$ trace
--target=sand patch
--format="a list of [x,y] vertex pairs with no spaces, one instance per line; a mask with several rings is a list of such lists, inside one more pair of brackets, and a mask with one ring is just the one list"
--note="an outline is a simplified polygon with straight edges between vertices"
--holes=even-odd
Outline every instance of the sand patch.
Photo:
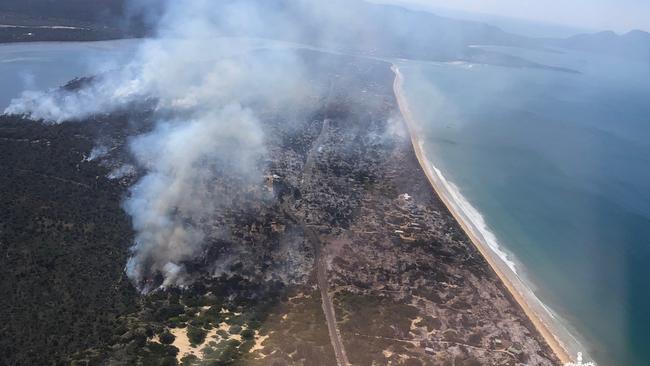
[[260,351],[264,348],[263,344],[270,336],[268,335],[260,336],[258,331],[256,331],[255,334],[255,345],[251,348],[250,352],[253,352]]
[[191,343],[187,335],[187,328],[174,328],[169,331],[176,337],[172,345],[180,350],[177,355],[177,360],[180,361],[184,357],[188,355],[193,355],[199,359],[203,359],[203,355],[202,351],[210,341],[214,340],[217,335],[217,329],[213,328],[212,330],[208,331],[203,343],[195,347],[191,345]]
[[410,331],[414,333],[419,329],[421,328],[416,325],[416,324],[420,323],[423,319],[422,317],[418,316],[415,319],[411,320]]

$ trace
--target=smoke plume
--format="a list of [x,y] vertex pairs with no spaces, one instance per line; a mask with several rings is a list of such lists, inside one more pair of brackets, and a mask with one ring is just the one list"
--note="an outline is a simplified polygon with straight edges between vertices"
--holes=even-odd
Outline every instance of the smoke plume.
[[[127,275],[138,283],[144,280],[143,276],[161,272],[164,277],[164,285],[183,285],[182,263],[200,253],[205,234],[195,225],[209,218],[211,213],[224,201],[213,181],[216,174],[227,174],[239,177],[254,177],[250,169],[255,166],[255,160],[263,153],[263,136],[258,126],[259,122],[252,112],[236,104],[229,104],[218,110],[212,110],[188,120],[161,122],[151,133],[132,139],[131,148],[139,164],[147,168],[148,174],[131,189],[131,198],[125,202],[125,209],[133,217],[133,225],[137,234],[133,254],[127,265]],[[239,151],[235,155],[228,151]],[[230,171],[222,170],[227,166]]]
[[[259,162],[266,151],[262,113],[270,110],[281,111],[285,117],[294,106],[305,105],[304,99],[316,93],[299,55],[290,41],[369,54],[386,49],[386,55],[403,54],[431,54],[431,49],[450,39],[437,37],[407,42],[413,34],[437,34],[432,32],[397,32],[405,23],[404,14],[383,8],[368,7],[362,1],[279,0],[165,1],[160,13],[160,3],[149,0],[135,0],[134,9],[145,10],[156,7],[149,19],[159,18],[154,39],[143,40],[133,58],[122,67],[108,71],[106,66],[100,66],[98,74],[74,87],[43,92],[29,91],[13,101],[4,113],[22,115],[52,124],[85,120],[95,115],[136,108],[153,108],[157,119],[151,131],[130,139],[129,148],[139,169],[145,173],[131,189],[123,207],[131,215],[136,236],[126,270],[130,278],[145,291],[152,278],[162,275],[164,286],[186,285],[191,279],[184,265],[203,254],[208,233],[204,230],[215,212],[228,206],[229,199],[217,182],[226,180],[249,184],[263,180]],[[112,175],[117,177],[133,170],[128,167]],[[286,42],[268,42],[269,38]],[[422,44],[436,43],[423,49]]]
[[94,115],[128,108],[143,102],[152,104],[159,118],[151,131],[130,139],[129,148],[136,162],[146,173],[131,189],[123,207],[131,216],[136,235],[131,256],[126,266],[127,275],[143,290],[149,290],[147,282],[157,275],[163,275],[163,286],[186,285],[190,280],[184,267],[185,262],[196,258],[203,252],[206,235],[202,228],[215,211],[228,205],[228,200],[216,178],[230,177],[243,183],[261,181],[262,173],[258,163],[265,150],[264,137],[256,108],[263,104],[267,108],[279,108],[305,93],[301,72],[302,66],[293,52],[265,50],[255,41],[220,37],[224,34],[238,33],[238,28],[245,25],[247,33],[254,31],[251,27],[262,27],[254,7],[247,3],[224,2],[217,6],[211,1],[199,0],[183,2],[168,1],[158,27],[158,37],[143,42],[133,59],[123,68],[98,75],[77,89],[63,88],[46,92],[26,92],[12,103],[4,113],[23,115],[49,123],[80,121]]

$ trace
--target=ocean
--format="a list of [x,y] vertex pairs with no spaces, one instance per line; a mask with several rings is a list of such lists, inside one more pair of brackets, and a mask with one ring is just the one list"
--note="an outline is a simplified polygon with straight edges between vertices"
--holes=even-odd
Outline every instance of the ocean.
[[650,280],[650,107],[650,65],[600,55],[563,51],[535,51],[489,46],[491,51],[518,56],[542,64],[573,69],[576,73],[528,68],[513,68],[462,63],[428,63],[402,62],[399,67],[404,77],[404,91],[411,111],[422,132],[427,157],[480,214],[519,275],[583,345],[587,354],[601,365],[646,365],[650,357],[650,292],[647,285]]

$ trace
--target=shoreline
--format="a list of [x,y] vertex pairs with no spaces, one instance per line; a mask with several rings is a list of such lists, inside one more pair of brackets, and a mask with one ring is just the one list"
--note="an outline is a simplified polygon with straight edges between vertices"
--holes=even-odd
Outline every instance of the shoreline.
[[423,147],[423,143],[406,100],[402,92],[403,77],[397,65],[393,64],[390,69],[395,73],[394,92],[401,114],[404,120],[418,161],[433,189],[474,245],[485,259],[501,281],[554,353],[563,364],[575,361],[570,355],[576,354],[580,350],[579,343],[562,327],[544,304],[536,297],[532,291],[522,280],[507,261],[498,254],[498,248],[491,247],[480,230],[471,220],[461,207],[455,194],[450,189],[446,180],[439,170],[427,159]]

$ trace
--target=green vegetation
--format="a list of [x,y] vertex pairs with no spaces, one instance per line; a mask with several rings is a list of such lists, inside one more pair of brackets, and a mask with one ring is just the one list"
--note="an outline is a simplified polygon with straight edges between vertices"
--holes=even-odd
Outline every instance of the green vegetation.
[[187,334],[188,338],[192,345],[201,345],[205,340],[207,333],[204,329],[198,327],[192,326],[188,326],[187,329]]
[[171,344],[174,342],[175,338],[176,337],[167,330],[164,331],[164,332],[159,335],[159,339],[162,344]]
[[[173,289],[157,291],[144,298],[135,290],[123,272],[133,238],[130,220],[121,207],[127,186],[105,178],[111,169],[84,160],[95,143],[100,128],[118,138],[129,122],[122,116],[111,116],[110,123],[72,123],[50,126],[3,115],[0,119],[0,155],[3,161],[0,167],[0,295],[2,333],[12,335],[0,338],[0,364],[17,365],[37,365],[60,364],[91,365],[112,361],[124,364],[157,365],[175,365],[178,349],[172,346],[175,339],[167,327],[187,328],[191,343],[203,344],[208,330],[227,320],[234,333],[246,332],[248,323],[258,328],[285,289],[279,282],[254,283],[237,276],[211,278],[185,290]],[[224,341],[217,343],[219,355],[231,361],[245,356],[252,346],[251,342]],[[231,335],[221,332],[224,340]]]
[[136,311],[139,296],[124,274],[124,267],[133,238],[130,220],[119,205],[126,190],[117,183],[104,178],[109,170],[94,163],[82,161],[93,145],[94,133],[90,126],[79,124],[48,126],[11,117],[0,117],[0,262],[0,320],[3,337],[0,337],[0,361],[10,365],[41,365],[61,363],[70,354],[100,345],[106,345],[123,333],[120,316]]
[[189,366],[194,365],[198,363],[199,359],[197,356],[192,355],[188,355],[181,358],[181,365],[184,366]]
[[246,340],[250,340],[254,338],[255,334],[255,332],[254,331],[250,329],[245,329],[247,330],[244,330],[240,333],[242,337],[242,339]]
[[229,333],[232,334],[238,334],[242,331],[242,327],[238,325],[234,325],[229,328]]

